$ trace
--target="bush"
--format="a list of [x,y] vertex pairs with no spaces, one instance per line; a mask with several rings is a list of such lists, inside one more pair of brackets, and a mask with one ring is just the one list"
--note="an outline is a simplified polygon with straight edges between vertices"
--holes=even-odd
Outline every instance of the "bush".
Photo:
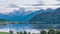
[[15,33],[19,34],[21,33],[17,32]]
[[12,34],[13,34],[13,31],[10,30],[9,33]]
[[42,34],[46,34],[48,33],[44,30],[43,30],[39,33]]
[[57,29],[56,34],[60,34],[60,30],[58,30]]
[[48,34],[56,34],[55,30],[53,29],[49,29]]

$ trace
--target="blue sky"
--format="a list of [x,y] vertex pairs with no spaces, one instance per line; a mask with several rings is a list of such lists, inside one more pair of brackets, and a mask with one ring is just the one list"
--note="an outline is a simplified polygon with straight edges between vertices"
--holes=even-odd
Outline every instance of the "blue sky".
[[53,8],[55,6],[60,6],[60,0],[0,0],[0,11],[1,13],[5,12],[9,12],[10,11],[11,12],[16,9],[17,11],[19,8],[20,7],[31,7],[29,8],[33,9],[31,8],[36,9],[35,7],[41,7],[42,5],[42,8],[51,7]]

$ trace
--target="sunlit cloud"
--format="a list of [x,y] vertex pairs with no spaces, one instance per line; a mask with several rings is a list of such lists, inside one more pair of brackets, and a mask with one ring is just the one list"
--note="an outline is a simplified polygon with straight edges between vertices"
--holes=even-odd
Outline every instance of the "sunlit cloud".
[[13,8],[17,8],[19,7],[15,4],[8,4],[8,7]]
[[60,0],[56,0],[56,1],[60,1]]
[[0,0],[0,11],[1,13],[6,12],[11,12],[15,10],[17,10],[21,7],[28,8],[32,10],[33,9],[34,10],[43,8],[44,9],[49,8],[53,8],[54,6],[54,8],[59,6],[60,8],[60,0]]
[[[55,0],[40,0],[36,2],[38,3],[36,4],[31,4],[29,5],[35,6],[44,6],[42,5],[47,6],[49,6],[47,5],[52,6],[56,6],[60,5],[60,2],[59,2]],[[30,4],[26,4],[28,5]]]
[[14,8],[9,6],[9,7],[5,5],[0,5],[0,13],[8,13],[13,11],[14,10],[18,10],[19,8],[14,7]]

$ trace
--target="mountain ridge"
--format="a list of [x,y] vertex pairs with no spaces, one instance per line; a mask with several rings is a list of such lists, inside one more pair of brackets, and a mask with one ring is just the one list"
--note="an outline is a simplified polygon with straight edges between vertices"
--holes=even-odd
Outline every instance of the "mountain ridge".
[[[48,8],[47,10],[42,9],[40,10],[34,11],[36,12],[28,11],[28,14],[23,12],[25,12],[25,9],[21,8],[23,9],[13,11],[12,13],[6,14],[0,14],[0,19],[4,19],[14,21],[19,21],[24,22],[28,21],[35,15],[39,13],[49,12],[53,12],[55,9]],[[26,14],[28,15],[25,15]]]
[[54,12],[50,12],[52,11],[48,12],[36,14],[34,17],[33,16],[29,22],[34,21],[32,22],[36,21],[34,22],[38,21],[39,23],[41,20],[42,24],[44,22],[45,23],[49,23],[47,22],[51,23],[51,22],[55,23],[57,22],[55,21],[60,22],[59,20],[60,20],[59,16],[60,17],[59,13],[60,15],[60,8],[56,8],[58,9],[54,10]]

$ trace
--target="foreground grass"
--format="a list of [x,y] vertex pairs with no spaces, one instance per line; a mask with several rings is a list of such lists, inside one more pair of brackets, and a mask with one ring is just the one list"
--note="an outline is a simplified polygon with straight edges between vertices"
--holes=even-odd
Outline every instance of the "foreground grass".
[[0,34],[10,34],[7,32],[0,32]]

